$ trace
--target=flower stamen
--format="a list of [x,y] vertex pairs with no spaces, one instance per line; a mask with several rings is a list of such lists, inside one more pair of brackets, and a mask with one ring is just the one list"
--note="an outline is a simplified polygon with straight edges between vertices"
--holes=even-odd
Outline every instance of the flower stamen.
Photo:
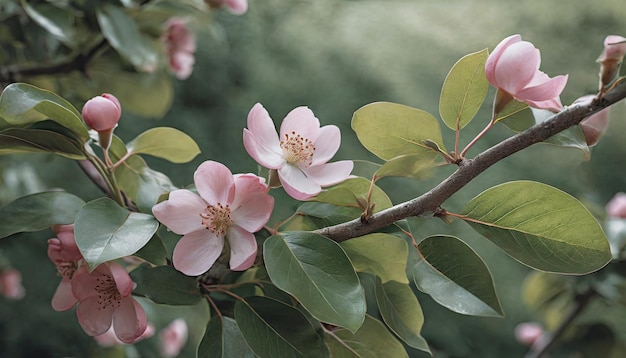
[[285,139],[280,142],[281,147],[286,161],[291,164],[297,165],[301,165],[306,168],[312,164],[313,155],[316,149],[312,141],[307,138],[305,138],[293,131],[285,134]]
[[220,203],[218,203],[214,206],[208,204],[204,212],[199,214],[202,219],[202,225],[208,230],[209,230],[217,236],[225,236],[227,228],[233,224],[232,218],[231,220],[230,215],[231,211],[229,205],[223,205]]
[[112,307],[119,308],[121,301],[121,295],[118,289],[115,280],[111,276],[107,275],[103,275],[97,278],[96,277],[97,283],[94,289],[98,294],[98,303],[100,306],[97,310],[102,310],[108,307]]

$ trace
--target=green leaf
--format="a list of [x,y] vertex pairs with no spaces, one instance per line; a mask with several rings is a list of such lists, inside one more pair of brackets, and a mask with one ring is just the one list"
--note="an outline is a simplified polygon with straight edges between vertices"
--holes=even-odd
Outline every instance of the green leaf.
[[253,358],[257,357],[247,344],[244,339],[237,325],[236,321],[229,317],[212,316],[209,322],[205,334],[199,346],[197,354],[197,358]]
[[152,264],[157,265],[166,265],[167,263],[168,253],[163,241],[158,235],[154,235],[148,242],[147,244],[137,251],[134,255],[143,259]]
[[497,115],[495,122],[500,122],[500,121],[508,127],[516,132],[520,132],[529,128],[535,124],[535,119],[530,108],[526,103],[513,100],[506,105]]
[[439,106],[440,115],[444,123],[450,128],[454,130],[460,129],[464,127],[474,118],[485,99],[489,88],[489,84],[485,74],[485,65],[488,55],[488,49],[466,55],[462,58],[452,67],[445,80],[442,88]]
[[70,224],[74,223],[76,215],[85,203],[82,199],[69,193],[61,191],[55,191],[51,192],[43,192],[21,197],[13,201],[0,209],[0,239],[20,232],[35,232],[49,228],[55,224]]
[[35,4],[31,6],[25,0],[21,0],[21,4],[28,16],[52,35],[66,44],[71,44],[74,40],[75,30],[75,22],[74,17],[69,10],[46,3]]
[[200,149],[193,139],[183,132],[173,128],[164,127],[152,128],[142,133],[126,145],[129,153],[136,154],[146,154],[165,159],[173,163],[185,163],[190,161],[200,153]]
[[385,328],[384,324],[368,315],[360,329],[353,334],[347,330],[341,328],[334,330],[332,335],[327,334],[325,339],[331,352],[332,358],[344,358],[351,357],[368,358],[391,357],[397,358],[408,357],[408,355],[402,344]]
[[[359,207],[358,200],[365,200],[370,188],[371,182],[364,178],[356,177],[358,178],[351,178],[322,192],[310,200],[328,203],[333,205]],[[383,190],[374,185],[371,197],[371,202],[375,203],[374,212],[377,212],[392,206],[392,202]]]
[[420,242],[418,246],[422,259],[416,265],[413,272],[416,285],[423,292],[428,294],[437,302],[443,306],[457,313],[479,316],[502,316],[503,312],[495,290],[492,276],[487,267],[479,256],[467,245],[455,237],[439,235],[429,237]]
[[316,224],[316,228],[326,227],[348,221],[359,217],[362,211],[358,208],[351,207],[337,206],[324,203],[309,202],[301,205],[297,210],[297,214],[303,216],[315,219],[312,221]]
[[302,313],[293,307],[272,299],[256,296],[245,301],[239,301],[235,304],[234,315],[240,331],[247,343],[259,357],[279,357],[283,358],[294,357],[325,357],[329,356],[328,350],[324,344],[322,337]]
[[96,10],[97,19],[103,35],[118,53],[129,61],[138,69],[145,72],[151,72],[155,69],[158,62],[158,50],[148,43],[147,39],[141,34],[135,21],[125,13],[123,8],[109,4],[105,4]]
[[583,274],[599,270],[611,260],[611,254],[608,242],[602,229],[596,219],[578,200],[566,193],[545,184],[528,181],[516,181],[499,185],[486,190],[470,201],[462,211],[470,225],[516,260],[530,267],[540,270],[558,273]]
[[267,271],[273,283],[279,288],[295,297],[315,318],[323,322],[343,327],[355,332],[362,324],[365,314],[365,299],[362,287],[349,259],[339,245],[333,241],[323,236],[308,232],[290,232],[280,236],[272,236],[265,241],[263,252]]
[[23,83],[14,83],[6,87],[0,96],[0,116],[9,124],[22,127],[42,120],[50,119],[58,123],[72,132],[81,143],[84,143],[90,138],[86,127],[82,121],[80,113],[68,101],[49,91],[41,89],[31,85]]
[[79,249],[92,271],[101,263],[134,254],[146,244],[158,229],[159,224],[153,216],[129,211],[108,198],[100,198],[87,203],[77,214],[75,222],[75,238]]
[[440,165],[437,159],[442,156],[433,152],[431,153],[423,153],[412,155],[402,155],[391,159],[384,164],[375,174],[377,178],[392,176],[409,177],[420,179],[426,179],[431,176],[434,168]]
[[158,304],[179,305],[192,305],[198,303],[203,297],[198,286],[196,278],[187,276],[170,266],[161,266],[151,267],[148,265],[143,265],[131,272],[131,277],[137,285],[133,292],[146,297]]
[[383,283],[393,280],[402,283],[409,283],[408,279],[406,275],[406,270],[408,254],[408,247],[406,241],[393,235],[380,233],[373,233],[345,241],[340,244],[350,259],[351,262],[357,272],[366,272],[371,273],[381,278]]
[[70,159],[81,160],[86,158],[81,144],[74,139],[50,130],[15,128],[9,128],[4,130],[0,131],[0,154],[50,152]]
[[429,139],[437,144],[440,148],[444,149],[440,126],[438,120],[428,112],[398,104],[386,102],[376,102],[364,106],[355,112],[352,121],[352,127],[362,145],[371,152],[384,160],[389,160],[398,156],[423,153],[437,153],[430,147],[422,142]]
[[379,310],[384,321],[390,329],[408,345],[414,348],[430,353],[429,346],[425,339],[421,336],[420,332],[424,322],[424,316],[420,305],[414,293],[408,284],[391,281],[383,284],[378,277],[376,278],[375,293]]

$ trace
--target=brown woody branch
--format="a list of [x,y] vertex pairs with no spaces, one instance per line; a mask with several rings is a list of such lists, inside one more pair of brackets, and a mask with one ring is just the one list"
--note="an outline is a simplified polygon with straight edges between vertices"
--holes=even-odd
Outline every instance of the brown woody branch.
[[495,163],[521,150],[546,139],[580,122],[585,118],[621,100],[626,97],[626,85],[620,85],[600,99],[573,105],[554,115],[547,120],[511,137],[488,149],[471,159],[464,159],[458,164],[459,168],[441,183],[423,195],[372,215],[367,221],[363,221],[359,218],[348,222],[320,229],[314,232],[330,238],[335,241],[340,242],[370,233],[376,230],[390,225],[399,220],[435,211],[446,200],[462,188],[473,179]]

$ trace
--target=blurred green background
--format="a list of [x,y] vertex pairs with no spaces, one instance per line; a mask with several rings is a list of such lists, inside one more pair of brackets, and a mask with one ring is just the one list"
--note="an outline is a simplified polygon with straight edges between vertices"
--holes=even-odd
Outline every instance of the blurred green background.
[[[391,101],[423,109],[438,116],[438,99],[443,81],[451,66],[465,54],[494,46],[505,37],[517,33],[542,51],[542,70],[551,76],[569,73],[569,82],[562,96],[564,105],[597,89],[598,65],[594,62],[602,50],[604,37],[609,34],[626,35],[626,8],[621,0],[581,1],[509,1],[315,0],[251,0],[249,13],[239,17],[221,11],[210,25],[195,24],[198,49],[194,73],[188,80],[176,83],[172,109],[161,120],[147,119],[125,112],[116,133],[126,142],[152,126],[171,126],[189,133],[201,147],[203,153],[190,163],[177,166],[147,157],[150,166],[167,174],[178,187],[190,184],[197,165],[208,159],[224,162],[234,172],[257,172],[256,163],[246,154],[241,141],[248,111],[257,101],[263,104],[278,124],[286,113],[297,106],[308,105],[323,124],[336,124],[342,129],[342,146],[335,159],[377,160],[361,147],[349,126],[353,111],[374,101]],[[457,235],[473,247],[490,267],[506,315],[505,319],[469,317],[450,312],[421,293],[419,297],[426,319],[422,334],[437,352],[437,357],[522,357],[528,348],[515,341],[512,331],[518,322],[538,320],[521,299],[521,287],[528,270],[498,250],[460,221],[447,226],[437,219],[410,220],[418,239],[433,234]],[[0,357],[84,357],[105,355],[80,329],[72,311],[60,313],[50,309],[50,300],[58,282],[55,269],[46,258],[46,239],[53,236],[51,232],[16,235],[0,242],[0,250],[22,274],[27,295],[22,301],[0,300]],[[612,123],[606,135],[592,151],[592,161],[585,161],[580,151],[539,144],[498,163],[446,202],[443,208],[458,212],[466,201],[490,186],[506,181],[522,179],[537,180],[556,186],[585,201],[598,213],[615,192],[626,191],[624,172],[626,117],[624,102],[612,109]],[[60,187],[88,200],[101,195],[73,162],[48,155],[18,155],[0,158],[1,170],[0,205],[26,193]],[[454,170],[442,167],[430,180],[384,179],[379,182],[396,204],[426,192]],[[465,144],[488,123],[493,95],[492,89],[478,117],[462,131],[461,144]],[[497,126],[469,152],[470,156],[512,134],[505,126]],[[286,204],[274,216],[282,219],[298,206],[274,190]],[[453,147],[454,133],[443,127],[447,148]],[[626,321],[612,323],[615,330],[626,331]]]

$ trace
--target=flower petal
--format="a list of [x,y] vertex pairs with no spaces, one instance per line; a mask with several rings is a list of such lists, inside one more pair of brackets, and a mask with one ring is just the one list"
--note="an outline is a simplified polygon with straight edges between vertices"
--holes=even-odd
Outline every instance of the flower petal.
[[194,174],[194,182],[201,197],[208,203],[212,205],[219,203],[227,205],[231,203],[233,199],[235,191],[234,181],[232,173],[224,164],[213,161],[205,161],[199,166]]
[[144,310],[138,302],[131,297],[126,297],[121,300],[120,305],[115,311],[113,317],[113,325],[116,336],[124,343],[131,344],[145,332],[147,327],[147,318]]
[[201,218],[198,215],[206,210],[207,203],[195,193],[185,189],[181,189],[170,192],[169,199],[158,204],[152,208],[153,215],[170,230],[180,235],[204,229]]
[[216,236],[206,229],[204,230],[190,233],[182,237],[175,247],[173,254],[173,263],[175,268],[181,272],[189,276],[197,276],[207,271],[213,264],[221,254],[224,244],[224,238],[220,236]]
[[486,62],[485,67],[486,76],[489,82],[495,87],[499,87],[496,80],[495,73],[495,69],[498,62],[504,51],[512,44],[521,41],[521,36],[518,34],[512,35],[502,40],[494,49],[489,56]]
[[317,138],[314,140],[315,150],[312,161],[312,166],[322,164],[328,162],[335,154],[339,148],[341,143],[341,137],[339,128],[334,125],[327,125],[319,129]]
[[321,191],[321,186],[309,179],[299,168],[292,165],[286,165],[278,170],[278,174],[281,182],[287,194],[297,200],[305,200],[316,195]]
[[247,124],[248,128],[244,130],[244,146],[249,155],[260,164],[271,169],[275,169],[283,165],[284,161],[279,139],[273,121],[263,106],[258,102],[251,110],[248,115]]
[[544,101],[552,99],[559,96],[562,92],[568,80],[568,75],[562,75],[551,78],[543,72],[537,71],[535,76],[528,86],[515,94],[515,97],[524,101],[528,100],[533,101]]
[[316,166],[312,166],[304,170],[307,177],[312,181],[321,186],[327,186],[339,183],[347,179],[352,171],[354,164],[352,161],[347,160],[345,161],[339,161],[331,163],[328,163]]
[[78,302],[78,301],[74,296],[72,292],[71,283],[70,279],[66,278],[63,278],[60,283],[55,292],[51,302],[52,308],[56,311],[66,311],[74,307]]
[[301,135],[301,136],[310,140],[317,138],[320,127],[320,122],[309,108],[305,106],[301,106],[294,109],[287,114],[282,123],[280,129],[280,140],[284,139],[285,135],[294,132]]
[[127,297],[131,294],[134,284],[125,268],[115,262],[109,262],[105,264],[110,274],[115,281],[117,288],[120,293],[121,297]]
[[100,305],[98,296],[94,296],[80,302],[76,310],[76,312],[79,323],[87,335],[94,336],[105,333],[111,326],[114,309],[113,305]]
[[527,86],[533,78],[539,68],[540,62],[540,52],[530,43],[526,41],[521,41],[512,44],[503,52],[495,68],[495,80],[498,87],[514,95],[520,90]]
[[245,270],[251,267],[255,261],[257,250],[257,243],[254,235],[242,228],[237,226],[232,226],[228,229],[227,236],[230,247],[230,270],[240,271]]
[[72,292],[74,296],[77,300],[82,301],[94,296],[97,296],[97,293],[95,289],[98,284],[97,278],[101,275],[93,274],[89,273],[86,265],[81,265],[74,274],[71,280]]
[[256,192],[246,196],[246,200],[231,213],[231,218],[236,225],[250,232],[255,232],[261,229],[269,220],[274,204],[274,198],[266,193],[260,193]]

